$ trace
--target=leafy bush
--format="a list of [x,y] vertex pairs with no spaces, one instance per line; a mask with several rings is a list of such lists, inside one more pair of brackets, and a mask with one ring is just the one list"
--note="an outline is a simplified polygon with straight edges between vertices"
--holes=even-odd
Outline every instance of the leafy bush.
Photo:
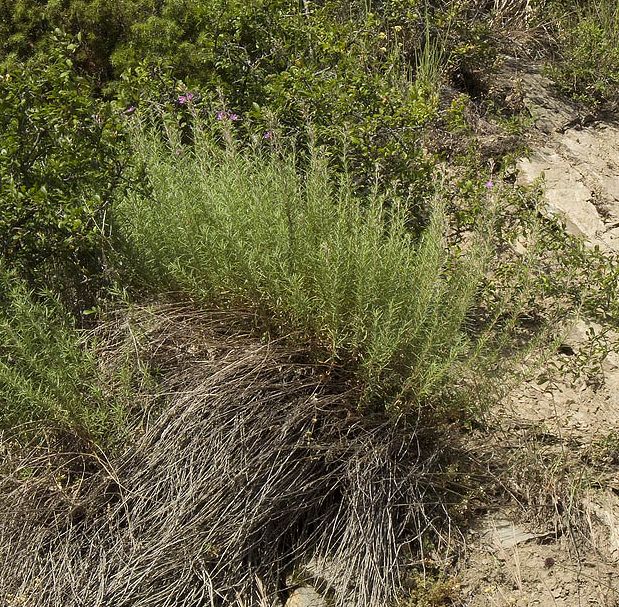
[[[438,110],[438,82],[442,74],[436,63],[449,62],[451,72],[458,73],[478,60],[486,66],[493,47],[484,19],[486,15],[473,0],[455,3],[390,0],[372,5],[365,2],[276,0],[222,1],[205,2],[181,0],[114,2],[107,0],[73,0],[47,3],[44,9],[34,5],[33,0],[22,0],[15,6],[0,4],[0,15],[5,19],[6,52],[26,53],[29,45],[37,50],[47,31],[56,26],[84,37],[74,60],[94,77],[108,94],[120,97],[127,107],[147,100],[139,73],[149,72],[152,80],[173,81],[212,100],[223,99],[231,110],[269,129],[275,123],[302,138],[307,120],[312,120],[319,143],[327,146],[335,164],[340,163],[342,147],[347,149],[348,170],[355,174],[356,184],[366,189],[378,177],[391,185],[398,184],[404,196],[426,188],[433,159],[422,151],[421,131]],[[420,79],[417,74],[420,64],[427,65],[429,58],[434,64]]]
[[127,256],[122,263],[136,271],[141,284],[157,291],[179,290],[209,305],[236,306],[253,309],[270,329],[281,335],[293,331],[310,340],[333,361],[344,361],[355,369],[370,401],[397,410],[437,401],[444,387],[461,384],[463,360],[475,350],[466,333],[466,320],[475,304],[488,250],[476,237],[462,258],[450,253],[445,244],[445,218],[440,204],[435,207],[428,226],[418,240],[408,229],[406,205],[391,203],[375,192],[366,201],[356,198],[346,177],[335,181],[320,150],[312,149],[305,175],[299,175],[294,154],[279,155],[258,149],[240,152],[232,144],[221,149],[207,129],[197,124],[193,150],[181,145],[181,133],[168,122],[166,138],[158,130],[140,124],[136,128],[134,154],[143,165],[149,192],[135,190],[120,200],[113,211],[117,238],[125,242]]
[[[347,149],[348,170],[355,174],[359,186],[366,187],[378,176],[388,183],[401,183],[403,192],[418,191],[418,184],[427,184],[432,160],[424,156],[420,143],[421,129],[437,111],[436,81],[424,87],[416,86],[414,75],[420,48],[423,21],[419,12],[394,12],[393,7],[384,9],[385,16],[370,13],[356,4],[346,8],[339,2],[307,3],[301,12],[298,3],[287,0],[268,2],[257,1],[246,3],[229,2],[192,5],[189,11],[179,11],[175,3],[169,1],[160,11],[133,25],[125,41],[116,48],[112,60],[124,82],[110,86],[129,105],[145,105],[144,88],[132,86],[145,70],[161,83],[173,75],[184,82],[178,86],[198,92],[211,101],[223,104],[252,124],[260,123],[266,131],[275,125],[303,139],[307,120],[313,122],[318,143],[328,146],[334,163],[340,163],[342,147]],[[409,21],[399,23],[396,15],[400,14]],[[434,79],[441,77],[435,65]]]
[[569,10],[565,12],[565,4],[561,3],[555,10],[558,34],[560,58],[551,68],[551,73],[564,92],[585,103],[597,105],[616,102],[619,97],[619,6],[615,0],[595,0],[585,3],[575,1],[567,3]]
[[24,62],[13,60],[6,63],[4,73],[0,74],[0,170],[3,174],[0,189],[0,251],[10,264],[36,283],[52,284],[58,281],[68,286],[99,277],[101,272],[101,246],[105,220],[105,210],[118,179],[120,144],[118,125],[108,105],[94,99],[89,82],[76,71],[72,61],[78,45],[58,32],[43,55]]

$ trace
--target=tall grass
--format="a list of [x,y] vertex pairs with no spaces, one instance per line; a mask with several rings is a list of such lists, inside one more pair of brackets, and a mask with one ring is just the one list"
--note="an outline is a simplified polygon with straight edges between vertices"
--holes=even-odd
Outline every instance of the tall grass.
[[122,427],[124,414],[119,402],[105,396],[97,384],[97,366],[93,354],[82,346],[81,338],[57,299],[50,295],[34,296],[23,281],[0,264],[0,428],[12,431],[35,422],[42,422],[70,429],[79,433],[83,438],[104,441],[112,440],[111,432]]
[[312,150],[301,173],[296,155],[253,149],[238,150],[232,141],[221,147],[207,128],[195,127],[192,148],[181,145],[179,130],[172,126],[161,129],[137,122],[134,137],[136,163],[144,169],[148,185],[146,191],[136,189],[117,202],[115,209],[116,236],[124,242],[126,256],[123,262],[137,273],[140,283],[156,291],[180,291],[209,305],[236,306],[254,310],[271,329],[283,334],[295,331],[313,343],[319,353],[334,362],[344,361],[355,369],[368,401],[395,410],[415,410],[422,404],[438,400],[444,388],[462,377],[462,364],[474,349],[465,328],[476,297],[489,249],[475,236],[466,256],[459,259],[450,254],[445,243],[446,218],[438,200],[422,237],[414,237],[407,227],[407,210],[375,193],[365,200],[357,199],[347,178],[334,178],[319,150]]

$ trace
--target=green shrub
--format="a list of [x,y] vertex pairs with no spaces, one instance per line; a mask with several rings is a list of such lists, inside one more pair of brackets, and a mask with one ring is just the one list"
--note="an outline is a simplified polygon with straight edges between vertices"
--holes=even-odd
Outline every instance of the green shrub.
[[79,45],[58,33],[42,55],[23,62],[12,60],[5,63],[5,70],[0,75],[0,170],[3,174],[0,189],[0,252],[8,262],[36,284],[54,284],[58,289],[100,278],[102,237],[105,224],[105,210],[119,175],[118,159],[121,147],[118,125],[108,105],[94,99],[90,83],[75,70],[72,59]]
[[[319,143],[328,147],[335,164],[340,161],[342,147],[347,147],[348,170],[355,173],[357,185],[368,188],[378,175],[385,183],[399,184],[405,196],[426,188],[433,159],[423,153],[421,143],[423,128],[438,110],[438,84],[442,74],[441,65],[450,57],[452,72],[482,56],[485,64],[489,43],[476,34],[484,19],[470,1],[445,7],[443,3],[391,0],[370,5],[365,2],[276,0],[226,1],[199,2],[183,0],[112,2],[105,0],[73,0],[47,3],[44,8],[35,8],[30,0],[21,0],[16,7],[0,4],[0,13],[5,19],[6,40],[5,53],[27,54],[28,48],[39,49],[47,33],[56,26],[83,37],[74,59],[79,66],[94,76],[108,94],[120,97],[127,106],[147,101],[139,73],[150,72],[152,81],[177,81],[180,87],[197,91],[212,101],[222,98],[233,111],[268,128],[274,123],[301,137],[307,120],[312,120]],[[417,77],[420,64],[424,73]]]
[[141,87],[132,85],[145,71],[160,83],[175,77],[182,79],[182,88],[198,91],[212,103],[224,104],[241,117],[240,128],[247,122],[261,124],[266,131],[274,125],[302,140],[307,120],[313,123],[318,142],[328,147],[334,164],[340,163],[342,147],[347,149],[348,170],[354,174],[359,187],[367,187],[379,176],[384,182],[402,184],[402,192],[418,191],[420,185],[427,186],[432,159],[424,155],[420,142],[422,128],[435,114],[438,108],[437,81],[440,77],[440,64],[428,73],[423,86],[417,86],[415,75],[418,58],[432,56],[419,50],[423,41],[424,23],[419,11],[389,6],[374,15],[359,2],[345,7],[341,2],[309,3],[300,11],[298,1],[250,2],[192,4],[183,13],[174,2],[167,2],[161,10],[132,25],[125,41],[115,49],[112,60],[124,82],[110,86],[130,106],[148,103]]
[[38,422],[71,428],[86,438],[111,444],[122,429],[125,413],[120,399],[107,397],[97,382],[99,376],[94,356],[85,348],[69,317],[57,299],[50,293],[35,297],[24,281],[7,270],[3,260],[0,264],[0,428],[16,430],[20,425]]
[[473,0],[446,3],[430,0],[389,0],[373,3],[363,1],[265,0],[164,0],[158,3],[151,0],[71,0],[42,3],[26,0],[0,3],[0,20],[4,25],[4,54],[17,53],[20,57],[37,52],[54,26],[83,37],[73,60],[96,80],[99,88],[128,107],[147,104],[151,87],[176,82],[167,96],[189,89],[214,102],[223,103],[246,121],[261,124],[265,131],[276,125],[301,140],[308,120],[312,121],[318,143],[326,147],[334,165],[339,165],[345,147],[349,171],[359,189],[368,190],[377,179],[398,189],[424,213],[424,202],[415,195],[427,190],[434,158],[423,150],[423,130],[438,112],[438,90],[445,63],[453,74],[483,70],[490,62],[496,44],[488,32],[489,12]]
[[555,9],[559,50],[560,56],[551,67],[550,71],[560,88],[566,93],[580,101],[590,104],[597,105],[616,102],[619,97],[619,4],[614,0],[595,0],[587,3],[576,2],[562,3]]
[[211,305],[252,308],[275,334],[299,333],[317,346],[318,353],[355,368],[369,400],[383,409],[415,411],[422,403],[438,405],[443,390],[462,384],[464,359],[473,354],[474,346],[466,331],[467,318],[475,304],[488,250],[477,236],[461,258],[445,246],[445,214],[438,203],[423,234],[417,240],[407,227],[408,215],[405,204],[392,203],[375,192],[364,201],[356,197],[347,178],[335,179],[327,167],[327,158],[313,148],[304,175],[299,175],[294,154],[278,155],[258,148],[239,152],[232,143],[221,149],[206,128],[196,127],[193,150],[180,144],[181,133],[168,122],[167,135],[141,124],[136,127],[134,154],[143,167],[148,185],[147,191],[135,190],[118,201],[113,212],[117,238],[125,243],[124,271],[135,271],[141,284],[157,292],[175,289]]

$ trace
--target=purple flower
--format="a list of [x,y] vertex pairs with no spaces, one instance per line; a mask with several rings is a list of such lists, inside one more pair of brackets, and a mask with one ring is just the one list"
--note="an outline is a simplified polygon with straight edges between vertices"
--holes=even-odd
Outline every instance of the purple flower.
[[485,183],[485,187],[488,189],[492,189],[494,186],[494,182],[490,179]]
[[186,94],[182,95],[180,95],[177,99],[178,104],[181,105],[185,105],[188,103],[192,102],[195,96],[192,92],[187,92]]
[[267,130],[263,135],[263,139],[268,140],[272,140],[274,136],[274,134],[272,130]]
[[239,115],[223,110],[221,110],[216,113],[216,119],[219,121],[229,120],[230,121],[236,121],[240,120],[240,119]]
[[131,105],[125,109],[123,113],[127,115],[129,115],[133,114],[136,110],[136,106]]

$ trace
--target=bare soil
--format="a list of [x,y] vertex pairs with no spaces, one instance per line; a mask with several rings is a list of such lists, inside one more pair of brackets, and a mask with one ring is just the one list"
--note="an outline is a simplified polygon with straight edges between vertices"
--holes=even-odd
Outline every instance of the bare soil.
[[[606,327],[584,320],[574,326],[553,358],[546,364],[555,371],[514,389],[492,416],[497,432],[486,440],[496,443],[496,449],[512,458],[513,466],[507,487],[513,498],[491,509],[468,534],[468,551],[456,571],[461,596],[452,598],[455,603],[468,606],[613,607],[619,605],[619,355],[617,336]],[[507,80],[518,90],[535,123],[530,142],[531,154],[519,162],[519,184],[528,185],[542,178],[548,212],[562,214],[568,231],[581,236],[610,254],[619,251],[619,126],[611,119],[601,120],[555,98],[551,83],[539,69],[508,64]],[[586,357],[589,364],[585,373],[575,373],[573,361]]]

